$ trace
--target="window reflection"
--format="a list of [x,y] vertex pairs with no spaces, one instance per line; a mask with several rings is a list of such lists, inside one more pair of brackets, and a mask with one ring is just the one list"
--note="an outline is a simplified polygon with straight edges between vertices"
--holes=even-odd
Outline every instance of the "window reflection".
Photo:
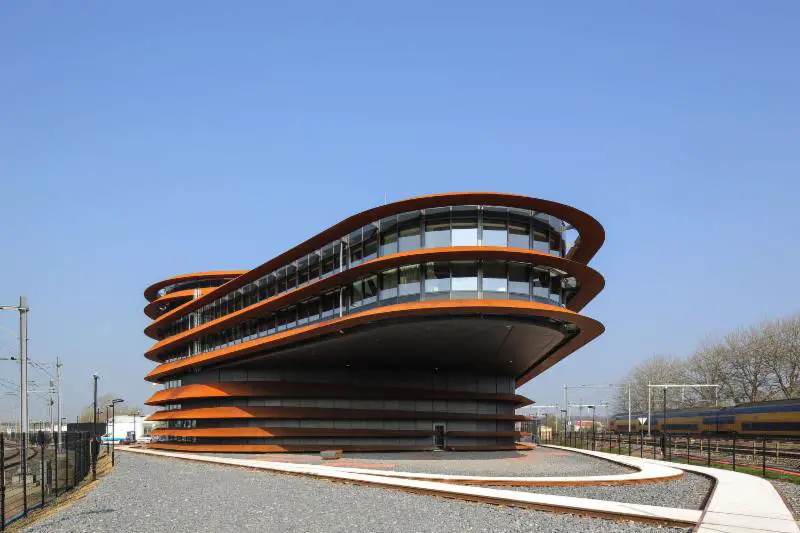
[[420,291],[420,274],[418,265],[412,265],[408,266],[404,266],[400,268],[399,288],[399,301],[411,301],[418,298]]
[[478,285],[477,268],[477,261],[458,261],[451,264],[452,274],[452,284],[453,298],[477,298]]
[[[499,261],[485,261],[482,266],[482,288],[485,293],[490,293],[491,297],[505,297],[508,291],[508,281],[506,275],[506,263]],[[490,297],[485,294],[484,297]]]
[[402,252],[419,249],[421,246],[420,223],[420,216],[419,212],[413,212],[400,215],[398,224],[399,234],[399,251]]
[[451,287],[450,278],[450,264],[447,262],[426,263],[425,272],[425,287],[426,299],[449,299],[449,292]]
[[508,245],[507,228],[507,211],[501,208],[485,208],[483,214],[482,246],[495,246],[504,247]]
[[452,209],[452,246],[477,246],[478,242],[478,228],[479,212],[476,206],[459,206]]

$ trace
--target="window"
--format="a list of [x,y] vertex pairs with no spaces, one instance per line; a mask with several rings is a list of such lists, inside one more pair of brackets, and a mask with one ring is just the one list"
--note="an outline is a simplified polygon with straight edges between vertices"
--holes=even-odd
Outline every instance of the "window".
[[361,243],[362,239],[362,232],[360,229],[350,234],[348,239],[350,254],[350,266],[355,266],[361,263],[363,258],[363,252]]
[[508,263],[509,298],[528,300],[530,293],[530,266],[519,263]]
[[383,302],[390,302],[396,299],[398,295],[398,269],[391,269],[381,273],[380,282],[380,300]]
[[312,281],[318,278],[320,274],[320,267],[319,254],[315,252],[308,257],[309,269],[308,280]]
[[437,262],[433,263],[429,263],[425,265],[425,288],[426,298],[433,299],[449,299],[449,292],[451,288],[450,271],[450,265],[446,262]]
[[507,228],[507,210],[500,208],[488,208],[484,208],[483,215],[482,246],[495,246],[504,247],[508,245]]
[[491,294],[484,296],[493,298],[500,297],[506,297],[508,290],[508,284],[506,274],[506,263],[498,261],[485,261],[482,266],[482,290]]
[[329,293],[325,294],[321,297],[322,318],[328,318],[332,317],[336,314],[338,314],[339,302],[339,295],[337,291],[334,291]]
[[376,258],[378,250],[378,232],[377,227],[373,224],[363,227],[363,260],[366,261]]
[[312,323],[320,318],[320,298],[315,298],[307,301],[308,319],[309,323]]
[[380,225],[380,255],[383,256],[394,254],[398,252],[397,218],[393,216],[381,220]]
[[552,304],[560,305],[561,301],[561,276],[551,275],[550,292],[550,298]]
[[308,282],[308,262],[307,257],[297,261],[298,285],[302,285]]
[[450,223],[449,208],[426,209],[425,226],[425,248],[450,247]]
[[547,230],[543,228],[540,224],[535,224],[533,233],[534,239],[534,250],[546,253],[549,253],[549,243],[548,234]]
[[453,298],[477,298],[478,285],[477,268],[477,262],[473,261],[458,261],[451,264]]
[[421,248],[420,221],[419,211],[400,215],[398,224],[399,230],[399,252],[415,250]]
[[549,300],[550,273],[547,269],[535,267],[533,274],[533,297],[539,301],[546,302]]
[[452,230],[452,246],[477,246],[478,242],[478,211],[477,207],[467,206],[462,207],[453,207],[452,212],[452,220],[451,224]]
[[398,293],[402,301],[417,300],[420,292],[420,273],[418,264],[400,267]]
[[287,290],[292,289],[297,286],[297,268],[295,264],[290,264],[286,269]]
[[523,210],[509,209],[509,216],[508,241],[508,246],[513,248],[526,249],[530,249],[529,213]]
[[350,302],[350,307],[353,308],[360,307],[362,303],[364,297],[363,288],[363,280],[359,280],[352,283],[350,295],[351,295]]
[[334,256],[334,249],[333,245],[328,245],[321,250],[320,255],[320,265],[321,277],[325,277],[333,273],[335,268],[335,264],[338,264],[338,256]]
[[550,242],[550,254],[561,256],[561,242],[562,244],[561,234],[556,231],[552,230],[549,232]]
[[376,303],[378,298],[378,280],[377,275],[373,275],[363,280],[363,305],[370,305]]

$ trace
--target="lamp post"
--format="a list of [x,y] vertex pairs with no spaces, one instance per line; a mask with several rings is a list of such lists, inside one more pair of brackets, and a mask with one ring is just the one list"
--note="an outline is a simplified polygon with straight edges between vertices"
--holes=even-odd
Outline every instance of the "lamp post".
[[96,371],[93,375],[93,403],[94,407],[93,412],[93,425],[91,433],[92,438],[90,451],[92,455],[92,470],[93,480],[96,480],[96,463],[97,453],[95,449],[98,445],[96,441],[96,437],[97,415],[98,411],[97,404],[97,383],[99,375]]
[[20,429],[22,434],[22,438],[20,442],[21,453],[20,454],[20,465],[24,480],[27,475],[27,450],[28,416],[27,366],[27,315],[30,310],[27,305],[27,298],[21,295],[19,305],[11,306],[0,306],[0,310],[15,310],[19,312],[19,331],[20,353]]
[[116,443],[115,440],[115,405],[124,401],[123,399],[113,399],[110,405],[112,412],[112,431],[111,435],[112,445],[112,468],[115,463],[115,457],[114,452]]

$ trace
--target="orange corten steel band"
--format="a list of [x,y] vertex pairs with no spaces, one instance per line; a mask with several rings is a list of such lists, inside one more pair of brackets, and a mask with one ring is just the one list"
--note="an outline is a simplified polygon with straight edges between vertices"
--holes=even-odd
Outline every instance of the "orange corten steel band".
[[[500,260],[521,262],[556,268],[575,276],[578,282],[577,292],[567,305],[568,309],[579,311],[601,291],[604,285],[604,279],[597,271],[583,264],[536,251],[512,249],[501,247],[449,247],[416,250],[377,258],[336,274],[315,281],[267,299],[194,328],[162,340],[154,344],[145,354],[150,360],[157,360],[156,355],[181,342],[192,340],[202,335],[219,331],[229,326],[231,322],[237,322],[258,316],[268,311],[276,310],[321,293],[328,289],[347,284],[363,276],[404,265],[435,261],[478,260]],[[144,330],[148,335],[155,338],[157,319]]]
[[329,398],[424,399],[459,399],[505,401],[512,402],[517,406],[529,405],[533,402],[524,396],[513,394],[472,392],[473,391],[434,391],[423,389],[383,387],[365,387],[340,384],[277,382],[262,382],[249,381],[245,382],[222,382],[203,384],[191,384],[159,391],[146,401],[146,405],[159,405],[188,400],[210,398],[278,397],[283,398],[301,397]]
[[[339,436],[354,437],[422,437],[433,436],[435,432],[431,430],[362,429],[328,428],[283,428],[261,427],[232,427],[230,428],[201,428],[185,429],[159,428],[152,430],[151,434],[155,436],[206,437],[256,438],[263,437],[335,437]],[[524,433],[517,431],[445,431],[446,435],[456,437],[519,437]]]
[[425,301],[379,307],[313,325],[300,327],[225,348],[204,353],[168,363],[163,363],[151,371],[145,379],[151,381],[157,381],[175,373],[200,365],[218,362],[275,347],[383,319],[402,317],[459,314],[482,314],[554,318],[575,324],[580,328],[580,333],[554,353],[518,378],[517,385],[524,383],[565,356],[601,334],[604,328],[599,322],[569,310],[541,303],[504,300],[450,300],[446,301]]
[[[324,445],[275,445],[207,444],[195,443],[191,444],[169,443],[150,443],[147,448],[177,451],[186,451],[202,453],[209,452],[234,453],[273,453],[296,452],[316,452],[331,447]],[[378,452],[430,450],[430,445],[341,445],[336,444],[335,449],[350,452]],[[508,447],[494,447],[490,448],[472,448],[476,451],[479,449],[508,450]],[[518,444],[516,449],[530,449],[530,447],[520,448]],[[455,449],[453,446],[447,449]]]
[[241,407],[232,406],[228,407],[208,407],[155,412],[146,419],[152,421],[198,419],[309,419],[364,420],[396,419],[429,420],[494,420],[523,421],[528,419],[521,415],[506,413],[474,413],[431,411],[348,409],[308,407],[261,407],[255,406]]
[[149,301],[155,300],[158,296],[158,291],[162,288],[166,287],[175,283],[218,279],[235,278],[247,273],[247,270],[235,270],[231,271],[212,271],[183,274],[170,277],[153,284],[143,291],[145,298]]
[[210,291],[213,288],[204,288],[200,289],[188,289],[172,292],[156,299],[146,305],[144,309],[144,314],[155,321],[162,314],[158,308],[165,303],[183,301],[180,303],[185,303],[191,300],[195,297],[195,291],[198,291],[200,295],[204,294]]
[[[597,220],[586,213],[564,204],[536,198],[503,193],[475,192],[439,194],[412,198],[376,207],[352,216],[334,225],[297,246],[257,267],[233,279],[205,295],[166,313],[161,319],[168,317],[174,319],[211,302],[218,295],[226,294],[290,262],[356,230],[368,223],[376,221],[388,216],[427,208],[462,205],[482,205],[510,207],[540,211],[556,217],[570,223],[578,231],[579,237],[578,242],[569,255],[569,259],[581,263],[588,263],[602,245],[605,238],[604,230]],[[173,283],[176,278],[171,278],[167,283],[161,282],[150,287],[145,292],[145,297],[154,296],[159,288]],[[198,273],[198,280],[203,277]]]

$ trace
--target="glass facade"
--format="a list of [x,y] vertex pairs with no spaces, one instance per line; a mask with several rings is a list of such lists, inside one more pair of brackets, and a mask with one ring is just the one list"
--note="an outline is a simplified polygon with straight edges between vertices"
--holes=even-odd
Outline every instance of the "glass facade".
[[[339,239],[268,274],[249,284],[202,307],[197,314],[196,325],[184,317],[157,331],[159,338],[165,338],[237,311],[256,303],[378,257],[425,248],[443,248],[457,246],[495,246],[534,250],[558,256],[565,256],[565,244],[563,236],[566,226],[563,221],[545,213],[521,209],[490,206],[455,206],[434,208],[404,213],[375,221]],[[454,290],[463,293],[464,299],[477,292],[476,275],[457,269],[458,275],[453,278]],[[404,289],[402,280],[397,292],[399,298],[419,293],[408,287]],[[222,283],[218,280],[213,280],[218,285]]]
[[246,320],[215,333],[205,335],[198,341],[192,341],[166,355],[164,361],[178,360],[199,353],[220,349],[275,333],[358,312],[377,306],[429,300],[484,299],[507,299],[537,302],[564,307],[577,287],[576,279],[564,272],[550,267],[523,263],[491,260],[469,261],[440,261],[401,266],[363,277],[342,288],[326,292],[256,318]]

